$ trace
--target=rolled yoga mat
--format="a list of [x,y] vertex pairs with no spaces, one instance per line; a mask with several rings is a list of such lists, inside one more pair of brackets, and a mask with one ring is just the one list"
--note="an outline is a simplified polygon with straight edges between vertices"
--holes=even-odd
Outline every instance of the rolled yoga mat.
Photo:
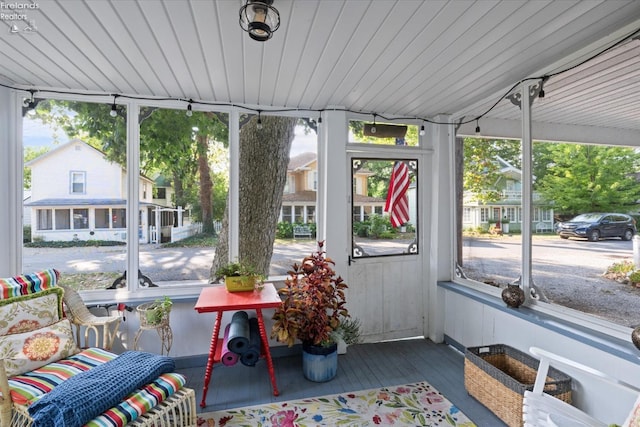
[[261,339],[259,331],[259,326],[257,318],[250,318],[249,321],[250,331],[250,335],[248,347],[246,351],[240,355],[240,360],[243,365],[248,366],[255,366],[258,360],[260,355],[261,345]]
[[225,328],[225,332],[222,346],[221,357],[221,362],[226,366],[232,366],[236,364],[239,359],[239,355],[229,350],[228,345],[229,332],[230,328],[230,324],[227,324]]
[[245,352],[249,345],[249,341],[250,331],[248,315],[245,311],[239,311],[233,314],[230,326],[228,340],[228,349],[233,352],[239,355]]

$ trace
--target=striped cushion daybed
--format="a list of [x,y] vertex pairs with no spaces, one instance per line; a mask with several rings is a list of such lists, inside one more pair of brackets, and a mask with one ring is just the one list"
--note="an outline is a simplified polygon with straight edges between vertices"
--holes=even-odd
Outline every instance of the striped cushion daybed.
[[[65,381],[79,374],[78,379],[87,375],[91,376],[90,370],[106,363],[105,368],[116,362],[117,355],[103,349],[91,348],[80,351],[75,342],[68,319],[61,318],[57,299],[63,295],[56,283],[60,273],[52,269],[47,271],[6,279],[0,279],[0,352],[4,357],[0,360],[0,426],[31,427],[34,421],[29,412],[30,405],[52,408],[44,404],[49,398],[42,398]],[[196,426],[195,392],[184,387],[185,378],[178,373],[168,372],[148,377],[156,380],[131,392],[121,401],[117,398],[112,400],[119,403],[95,418],[85,422],[87,427],[150,426],[169,425],[183,427]],[[68,388],[66,384],[50,396]],[[108,379],[105,379],[105,387],[109,388]]]

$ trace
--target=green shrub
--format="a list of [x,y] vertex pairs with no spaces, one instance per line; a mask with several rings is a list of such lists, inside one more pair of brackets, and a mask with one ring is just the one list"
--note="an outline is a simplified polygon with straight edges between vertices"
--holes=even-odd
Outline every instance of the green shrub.
[[369,237],[370,233],[370,224],[366,221],[362,221],[364,222],[355,222],[353,225],[354,233],[359,237],[365,238]]
[[377,214],[373,214],[368,218],[371,224],[370,231],[370,236],[374,238],[381,238],[382,234],[391,228],[390,222],[388,218]]
[[629,260],[623,260],[625,261],[618,262],[613,264],[607,268],[607,273],[620,274],[626,274],[630,273],[634,271],[635,267],[633,262]]
[[293,224],[292,224],[288,222],[279,222],[277,225],[276,234],[276,238],[284,239],[289,238],[293,238]]
[[214,233],[208,233],[203,232],[186,238],[175,242],[171,242],[162,244],[162,248],[181,247],[211,247],[217,245],[217,239]]
[[383,232],[378,236],[378,238],[383,239],[394,239],[396,234],[395,231],[388,230]]
[[632,285],[638,286],[640,283],[640,270],[636,270],[628,276],[629,280]]

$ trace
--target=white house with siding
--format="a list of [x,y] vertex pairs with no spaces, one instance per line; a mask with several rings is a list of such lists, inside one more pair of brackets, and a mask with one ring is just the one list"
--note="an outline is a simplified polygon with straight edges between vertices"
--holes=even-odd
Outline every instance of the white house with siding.
[[[24,205],[30,212],[32,232],[32,240],[57,241],[88,240],[126,241],[126,203],[127,195],[126,170],[119,164],[108,160],[103,152],[80,140],[75,139],[48,152],[26,163],[31,169],[32,176],[30,201]],[[141,175],[139,179],[140,209],[140,224],[138,236],[141,243],[148,243],[150,239],[149,227],[155,225],[156,208],[171,207],[170,200],[153,199],[153,180]],[[166,218],[174,219],[172,215]]]
[[[318,177],[317,153],[311,152],[305,152],[291,158],[287,170],[287,180],[284,191],[279,221],[295,223],[316,223],[316,205]],[[354,221],[364,221],[372,214],[382,215],[386,199],[368,196],[368,179],[373,173],[365,168],[354,173],[353,213]],[[415,201],[415,191],[411,190],[409,194],[410,200]],[[409,222],[415,223],[415,219]]]
[[[499,193],[499,200],[484,203],[479,201],[477,195],[471,192],[465,191],[463,204],[463,227],[469,229],[480,227],[488,230],[490,223],[500,224],[504,219],[508,219],[508,228],[501,224],[503,231],[521,232],[522,228],[523,214],[521,205],[522,195],[522,171],[497,155],[495,161],[499,166],[500,176],[492,188]],[[538,192],[532,191],[532,231],[537,232],[548,232],[553,231],[554,217],[554,211],[550,203],[545,203]]]

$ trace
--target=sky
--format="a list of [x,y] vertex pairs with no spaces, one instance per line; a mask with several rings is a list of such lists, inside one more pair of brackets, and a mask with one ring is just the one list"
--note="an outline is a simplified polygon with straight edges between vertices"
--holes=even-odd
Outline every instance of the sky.
[[25,115],[23,122],[23,143],[24,147],[31,147],[36,148],[53,146],[54,134],[57,134],[58,140],[61,143],[68,142],[69,139],[63,131],[57,131],[51,127],[42,123],[40,120],[30,118],[29,115]]
[[[30,147],[34,148],[45,147],[54,147],[53,142],[56,136],[60,144],[66,143],[70,140],[62,130],[57,130],[50,126],[43,124],[40,120],[31,118],[27,115],[24,119],[23,124],[23,139],[24,147]],[[296,129],[291,151],[291,157],[295,156],[301,153],[311,151],[316,153],[316,134],[312,131],[307,135],[304,134],[304,128],[299,125]]]

